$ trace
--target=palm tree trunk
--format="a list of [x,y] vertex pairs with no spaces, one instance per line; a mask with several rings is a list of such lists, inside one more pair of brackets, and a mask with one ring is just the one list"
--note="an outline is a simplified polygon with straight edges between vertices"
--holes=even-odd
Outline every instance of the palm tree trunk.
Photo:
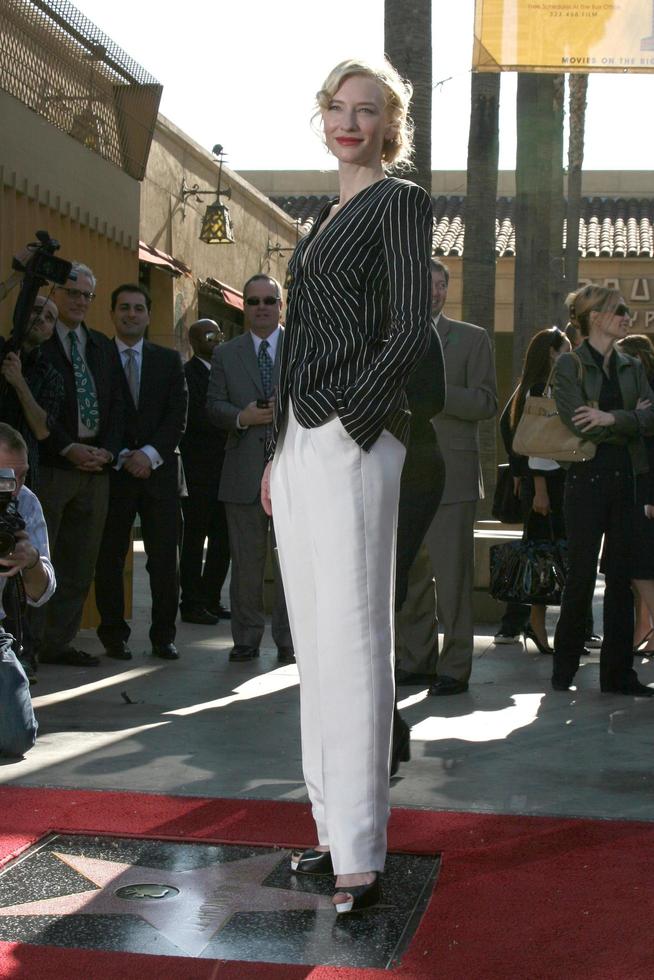
[[569,74],[569,132],[568,157],[567,218],[566,245],[565,250],[565,278],[567,291],[574,291],[578,284],[579,246],[579,228],[581,213],[582,176],[583,166],[586,103],[588,80],[588,74]]
[[519,73],[518,78],[517,103],[517,141],[515,210],[516,252],[514,295],[514,324],[513,369],[515,378],[519,375],[529,341],[535,332],[550,325],[556,296],[561,293],[562,209],[562,192],[559,204],[555,187],[559,186],[556,176],[563,167],[559,152],[562,122],[560,76],[534,73]]
[[431,139],[432,83],[431,10],[431,0],[384,0],[384,47],[387,57],[402,76],[410,80],[414,89],[411,112],[415,126],[415,152],[414,161],[417,172],[411,177],[431,195]]
[[[483,326],[493,338],[494,328],[496,258],[496,206],[498,171],[500,73],[473,73],[471,85],[471,110],[468,149],[465,213],[465,245],[463,257],[462,319]],[[489,420],[480,424],[480,439],[481,461],[485,490],[485,499],[480,503],[479,516],[489,516],[496,478],[496,420]]]

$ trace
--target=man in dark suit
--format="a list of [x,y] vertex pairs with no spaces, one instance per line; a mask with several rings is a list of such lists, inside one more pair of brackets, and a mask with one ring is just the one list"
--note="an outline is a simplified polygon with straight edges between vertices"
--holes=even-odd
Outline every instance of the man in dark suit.
[[181,523],[179,499],[184,490],[183,477],[178,445],[185,428],[187,405],[187,390],[181,360],[177,352],[143,339],[149,323],[150,297],[140,285],[124,284],[112,292],[111,309],[116,335],[110,354],[121,375],[127,411],[123,445],[111,473],[109,508],[96,570],[95,585],[96,602],[101,618],[97,633],[109,656],[121,660],[132,659],[127,643],[131,631],[124,619],[123,571],[130,541],[131,530],[136,514],[140,516],[152,598],[152,619],[150,633],[153,654],[167,660],[177,659],[179,655],[175,646],[175,623],[179,598],[179,569],[178,546]]
[[[280,350],[283,330],[279,323],[282,302],[280,285],[271,277],[261,274],[252,277],[244,286],[245,334],[216,347],[213,354],[207,398],[207,411],[212,422],[228,431],[224,463],[219,488],[219,498],[225,503],[229,533],[232,568],[230,593],[232,634],[234,643],[229,660],[239,662],[252,660],[259,656],[259,647],[264,630],[263,586],[265,563],[272,524],[260,504],[260,488],[265,462],[266,443],[272,421],[272,394],[278,382]],[[275,597],[272,616],[272,631],[280,663],[295,662],[283,590],[277,564],[273,562],[275,581]]]
[[39,349],[64,380],[64,402],[56,420],[51,423],[49,438],[40,443],[39,495],[43,507],[57,580],[56,592],[41,615],[34,609],[29,619],[41,662],[87,666],[99,664],[99,659],[70,645],[80,626],[84,603],[92,581],[107,511],[109,492],[109,467],[120,451],[125,419],[122,383],[110,340],[102,334],[87,327],[84,321],[94,297],[95,276],[87,266],[74,262],[72,273],[76,276],[54,291],[59,315],[53,335]]
[[[216,345],[224,341],[224,336],[216,321],[203,319],[193,323],[189,329],[189,340],[194,355],[184,366],[189,395],[187,426],[180,446],[188,494],[182,501],[184,531],[180,562],[181,595],[180,612],[183,621],[203,625],[213,625],[220,619],[230,619],[230,613],[220,603],[221,592],[230,563],[229,540],[224,503],[218,499],[218,490],[223,463],[226,433],[211,422],[206,409],[207,392],[213,351]],[[207,543],[206,558],[203,563],[205,539]]]

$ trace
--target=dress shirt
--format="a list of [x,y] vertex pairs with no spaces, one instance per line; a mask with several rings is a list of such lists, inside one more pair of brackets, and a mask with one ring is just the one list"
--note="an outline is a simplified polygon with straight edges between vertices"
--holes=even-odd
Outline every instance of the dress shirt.
[[[66,357],[72,364],[71,353],[71,344],[69,336],[72,331],[77,339],[77,346],[80,356],[83,361],[90,376],[94,376],[88,364],[86,356],[87,335],[81,324],[71,330],[58,320],[56,325],[57,333],[59,337]],[[78,405],[78,438],[83,439],[91,439],[98,434],[98,430],[91,430],[82,422],[80,410]],[[71,446],[67,446],[61,451],[61,455],[65,456]]]
[[[25,529],[29,537],[29,541],[39,554],[48,582],[43,594],[35,600],[27,596],[28,605],[40,606],[47,602],[54,592],[56,585],[55,573],[50,558],[49,545],[46,525],[40,502],[34,493],[26,487],[22,487],[19,492],[17,500],[19,512],[25,522]],[[4,619],[6,615],[1,603],[2,594],[8,578],[1,576],[0,581],[0,620]]]
[[[124,372],[128,358],[124,355],[127,350],[132,350],[135,354],[134,362],[140,388],[140,383],[142,368],[143,344],[143,338],[134,345],[127,345],[116,336],[115,341],[120,357]],[[163,459],[154,447],[150,445],[145,445],[139,448],[149,459],[154,470],[163,464]],[[116,464],[114,468],[120,470],[127,456],[132,451],[124,448],[120,453]]]

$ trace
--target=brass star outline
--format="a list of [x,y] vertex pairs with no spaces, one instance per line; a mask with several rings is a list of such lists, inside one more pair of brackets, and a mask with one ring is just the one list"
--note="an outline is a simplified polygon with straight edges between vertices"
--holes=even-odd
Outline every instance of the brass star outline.
[[[280,863],[280,852],[220,863],[185,871],[174,871],[57,852],[53,852],[56,857],[96,885],[98,889],[8,906],[0,907],[0,917],[18,916],[126,914],[137,914],[187,954],[197,957],[236,912],[253,912],[301,910],[333,910],[331,898],[260,884]],[[178,894],[163,899],[145,898],[126,900],[116,896],[117,889],[146,883],[152,885],[170,885],[179,890]]]

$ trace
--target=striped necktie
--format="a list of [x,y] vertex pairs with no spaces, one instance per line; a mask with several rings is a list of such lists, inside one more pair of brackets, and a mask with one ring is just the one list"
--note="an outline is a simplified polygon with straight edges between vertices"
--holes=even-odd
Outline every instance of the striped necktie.
[[71,352],[71,358],[81,421],[91,432],[96,432],[99,427],[99,406],[94,381],[80,353],[77,336],[72,329],[69,333]]

